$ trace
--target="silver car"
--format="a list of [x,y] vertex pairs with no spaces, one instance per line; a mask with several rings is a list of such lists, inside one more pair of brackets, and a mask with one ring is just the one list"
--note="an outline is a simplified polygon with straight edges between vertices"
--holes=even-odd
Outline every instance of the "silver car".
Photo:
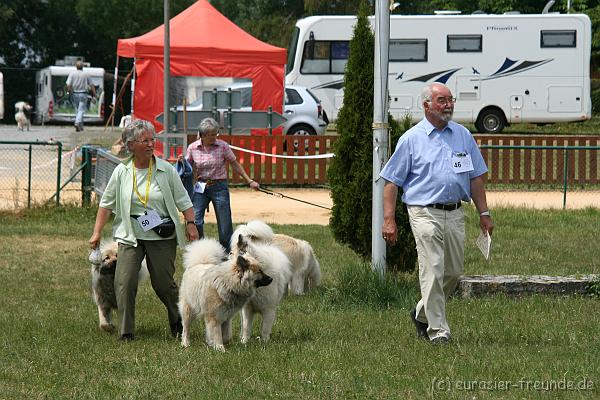
[[[299,86],[285,86],[285,96],[284,115],[287,120],[283,125],[283,132],[287,135],[320,135],[324,134],[328,123],[328,118],[321,106],[320,101],[309,89]],[[251,111],[252,93],[252,86],[251,82],[240,82],[224,87],[241,92],[241,111]],[[189,111],[202,110],[202,98],[197,99],[185,108]],[[178,109],[184,109],[181,105]]]

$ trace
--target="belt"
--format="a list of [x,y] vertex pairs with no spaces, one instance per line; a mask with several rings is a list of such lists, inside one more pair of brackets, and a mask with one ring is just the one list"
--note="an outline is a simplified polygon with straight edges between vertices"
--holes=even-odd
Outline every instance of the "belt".
[[[143,215],[130,215],[130,217],[137,220],[138,218],[142,216]],[[169,217],[162,217],[161,215],[161,218],[160,216],[161,220],[167,218],[171,218]]]
[[198,181],[206,183],[207,188],[208,187],[213,185],[217,183],[227,181],[227,179],[211,179],[203,180],[201,179]]
[[461,207],[462,203],[460,202],[456,202],[458,203],[453,203],[447,204],[439,203],[429,204],[425,207],[429,207],[446,211],[453,211]]

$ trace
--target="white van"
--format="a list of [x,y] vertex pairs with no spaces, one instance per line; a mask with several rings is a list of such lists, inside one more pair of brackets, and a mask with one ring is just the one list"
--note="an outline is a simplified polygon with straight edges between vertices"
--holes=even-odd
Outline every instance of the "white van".
[[[34,122],[39,124],[51,121],[74,123],[76,111],[73,105],[70,97],[66,92],[66,82],[68,75],[77,69],[73,66],[51,66],[40,70],[36,74],[36,100],[35,117]],[[102,68],[96,68],[84,67],[83,69],[91,78],[96,90],[97,99],[92,99],[91,94],[88,99],[88,110],[85,114],[85,123],[100,123],[104,121],[104,76],[105,70]]]
[[[420,93],[425,83],[438,82],[446,84],[457,98],[454,119],[459,122],[474,123],[480,132],[500,132],[507,124],[523,122],[541,123],[588,120],[591,116],[590,75],[591,21],[584,14],[510,14],[500,15],[474,14],[470,15],[430,15],[408,16],[392,15],[390,19],[389,78],[390,113],[398,119],[408,115],[414,122],[424,118]],[[349,53],[349,43],[357,18],[353,16],[312,16],[297,21],[289,49],[286,84],[306,86],[319,97],[326,112],[335,119],[343,100],[343,76]],[[369,20],[373,27],[373,16]]]

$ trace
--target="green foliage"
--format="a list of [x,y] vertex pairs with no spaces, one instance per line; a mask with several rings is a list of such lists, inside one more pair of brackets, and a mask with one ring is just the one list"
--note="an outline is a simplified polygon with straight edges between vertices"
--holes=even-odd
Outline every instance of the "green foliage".
[[592,112],[595,116],[596,115],[600,114],[600,88],[594,88],[596,89],[592,89],[591,94],[592,108]]
[[372,271],[370,265],[356,263],[352,263],[342,270],[338,276],[335,285],[326,289],[326,298],[333,304],[346,304],[361,307],[375,307],[384,309],[394,307],[411,308],[419,298],[418,285],[415,275],[397,274],[387,274],[382,280],[377,273]]
[[[368,12],[367,4],[363,2],[350,45],[350,53],[344,79],[344,104],[339,113],[337,123],[339,137],[334,146],[335,156],[328,171],[328,177],[331,188],[333,203],[332,215],[330,225],[336,240],[349,245],[354,251],[364,257],[369,257],[371,253],[372,189],[372,121],[373,115],[373,76],[374,38],[367,19]],[[397,220],[399,227],[399,238],[398,243],[387,257],[388,262],[394,269],[409,270],[414,269],[414,245],[404,210],[400,204],[397,210]],[[395,121],[391,120],[392,132],[392,140],[395,144],[401,132]]]

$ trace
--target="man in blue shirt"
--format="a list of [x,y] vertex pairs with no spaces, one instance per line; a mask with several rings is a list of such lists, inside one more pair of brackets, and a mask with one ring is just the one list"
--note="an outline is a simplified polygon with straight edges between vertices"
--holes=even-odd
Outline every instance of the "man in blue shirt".
[[407,206],[410,224],[416,243],[418,258],[421,299],[410,314],[419,336],[434,343],[445,344],[450,340],[450,331],[446,318],[445,306],[447,297],[454,291],[463,272],[465,235],[463,201],[468,202],[472,199],[480,215],[479,225],[482,231],[491,235],[494,227],[488,210],[484,185],[484,176],[487,172],[487,168],[477,145],[469,131],[461,125],[452,121],[455,99],[448,87],[439,83],[431,83],[424,87],[421,95],[425,118],[401,136],[394,152],[379,175],[386,180],[384,188],[384,221],[382,229],[383,237],[391,247],[397,242],[397,230],[395,215],[398,187],[403,189],[402,200]]

